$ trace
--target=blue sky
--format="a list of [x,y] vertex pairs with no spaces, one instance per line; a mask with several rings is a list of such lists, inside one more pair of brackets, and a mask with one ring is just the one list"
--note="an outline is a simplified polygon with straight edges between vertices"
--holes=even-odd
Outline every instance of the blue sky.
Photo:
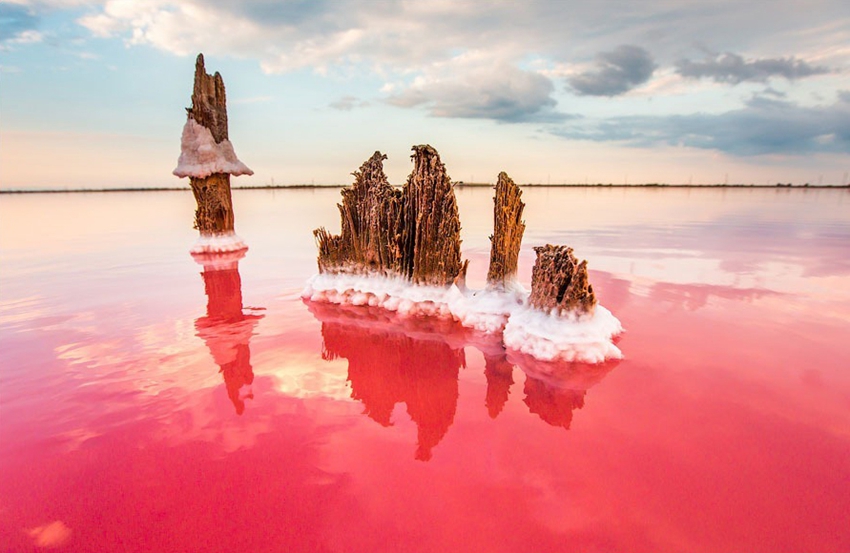
[[452,1],[210,0],[43,0],[0,1],[0,188],[54,188],[180,185],[173,176],[197,52],[205,53],[208,72],[221,71],[227,88],[231,139],[240,158],[255,171],[254,177],[239,177],[233,184],[349,183],[351,173],[377,149],[390,156],[385,166],[391,182],[401,183],[410,171],[409,146],[427,142],[438,148],[454,180],[492,182],[503,169],[519,182],[704,183],[846,183],[850,159],[850,4],[827,0],[755,2],[657,0],[584,2],[528,0],[521,2]]

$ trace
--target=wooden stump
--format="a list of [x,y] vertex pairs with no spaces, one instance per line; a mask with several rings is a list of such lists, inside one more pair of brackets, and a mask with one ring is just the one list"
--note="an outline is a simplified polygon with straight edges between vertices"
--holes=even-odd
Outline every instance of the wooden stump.
[[394,189],[388,182],[383,170],[385,155],[377,152],[354,173],[355,181],[351,187],[342,191],[343,201],[339,206],[341,218],[341,234],[332,236],[324,227],[314,230],[319,250],[318,263],[320,273],[374,273],[400,276],[417,284],[446,286],[463,279],[467,265],[460,260],[460,224],[454,192],[449,178],[436,150],[428,145],[414,147],[414,169],[402,191]]
[[571,247],[546,244],[548,245],[534,248],[537,258],[532,273],[531,292],[528,303],[535,308],[547,311],[554,311],[560,315],[569,314],[587,314],[595,311],[596,301],[592,286],[589,284],[586,261],[578,262]]
[[[195,216],[195,228],[205,235],[231,234],[234,230],[234,218],[229,173],[214,173],[204,178],[190,177],[190,182],[197,204]],[[228,129],[225,88],[221,75],[217,72],[213,75],[206,74],[203,54],[199,54],[196,61],[192,102],[192,107],[187,109],[188,116],[210,131],[217,144],[228,139]]]
[[401,191],[393,188],[389,183],[383,169],[384,154],[377,150],[370,159],[363,163],[358,171],[354,172],[355,181],[352,186],[342,191],[343,201],[338,206],[341,217],[341,234],[335,237],[322,228],[313,231],[319,247],[319,272],[372,272],[385,275],[400,273],[401,259],[401,242],[400,231],[402,208],[402,198]]
[[402,235],[403,245],[402,270],[405,275],[416,284],[448,286],[461,276],[467,265],[461,262],[460,241],[460,221],[455,197],[451,182],[437,151],[429,145],[420,145],[412,147],[414,168],[404,188],[405,217]]
[[495,189],[494,206],[494,234],[490,237],[491,243],[490,261],[487,278],[488,286],[496,288],[504,288],[507,283],[515,279],[517,272],[518,258],[525,226],[522,216],[525,205],[521,198],[522,191],[505,172],[500,172]]

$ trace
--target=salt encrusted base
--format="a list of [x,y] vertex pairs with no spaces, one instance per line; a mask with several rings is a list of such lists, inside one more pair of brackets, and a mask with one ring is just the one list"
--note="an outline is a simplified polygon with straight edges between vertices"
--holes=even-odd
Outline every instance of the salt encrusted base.
[[305,300],[345,305],[365,305],[379,307],[403,316],[423,316],[452,318],[464,326],[481,332],[495,334],[503,332],[504,345],[508,348],[545,361],[558,361],[600,363],[608,359],[621,359],[622,354],[611,339],[622,331],[621,323],[604,307],[598,305],[594,314],[574,317],[552,315],[527,307],[527,292],[517,285],[513,285],[504,290],[462,291],[456,286],[445,288],[410,284],[406,279],[376,275],[331,274],[323,273],[310,279],[301,295]]
[[600,363],[608,359],[622,359],[622,353],[612,341],[614,337],[623,331],[620,321],[608,310],[601,305],[597,305],[593,314],[576,317],[545,313],[533,308],[525,306],[512,313],[504,329],[503,340],[506,348],[520,352],[541,360],[594,363]]
[[243,256],[248,249],[248,247],[242,239],[234,233],[227,233],[223,234],[201,235],[191,249],[190,252],[194,257],[204,254],[214,254],[237,253],[241,252]]

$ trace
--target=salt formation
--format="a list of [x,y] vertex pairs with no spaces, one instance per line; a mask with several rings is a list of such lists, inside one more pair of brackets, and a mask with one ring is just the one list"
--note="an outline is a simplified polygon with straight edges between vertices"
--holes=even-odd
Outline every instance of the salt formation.
[[205,70],[203,54],[199,54],[196,61],[192,107],[187,109],[187,121],[184,127],[181,140],[181,154],[173,174],[181,178],[189,177],[197,207],[195,215],[195,226],[200,232],[200,239],[193,248],[192,252],[220,252],[246,250],[247,246],[234,232],[234,219],[229,176],[250,175],[254,173],[238,159],[228,138],[228,130],[225,88],[221,74],[209,75]]
[[469,291],[464,284],[468,261],[461,261],[460,222],[452,184],[435,148],[427,145],[413,147],[414,169],[402,190],[392,188],[383,171],[384,154],[377,152],[354,173],[355,184],[342,192],[340,235],[333,235],[322,227],[313,232],[319,248],[318,274],[309,281],[302,296],[312,301],[378,307],[406,316],[449,317],[476,331],[502,335],[505,347],[542,360],[599,363],[622,355],[611,339],[622,331],[619,321],[597,301],[588,277],[586,261],[578,262],[570,247],[548,245],[537,248],[530,296],[516,280],[519,251],[525,226],[522,216],[524,208],[519,188],[504,171],[498,176],[494,201],[494,225],[486,290]]

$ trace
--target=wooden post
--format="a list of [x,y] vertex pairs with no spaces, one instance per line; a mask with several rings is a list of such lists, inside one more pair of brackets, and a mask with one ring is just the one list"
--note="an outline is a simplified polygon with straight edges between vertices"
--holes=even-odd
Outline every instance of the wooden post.
[[318,264],[320,273],[373,273],[399,276],[418,284],[446,286],[462,280],[467,266],[460,260],[460,224],[454,192],[449,178],[436,150],[430,146],[414,146],[414,169],[402,191],[392,188],[387,181],[382,164],[386,156],[377,152],[354,173],[355,183],[342,191],[343,201],[339,206],[341,218],[341,235],[332,235],[324,228],[315,229],[314,233],[319,249]]
[[578,262],[571,247],[546,244],[548,245],[534,248],[537,258],[532,271],[531,293],[529,299],[529,305],[540,310],[550,311],[554,310],[558,315],[594,313],[596,300],[591,284],[589,284],[586,261]]
[[493,288],[504,288],[506,284],[515,279],[517,272],[518,258],[525,226],[522,216],[525,205],[521,198],[522,192],[514,182],[504,171],[498,175],[494,199],[494,234],[490,237],[491,243],[490,261],[487,278],[488,285]]
[[354,172],[355,181],[351,187],[342,190],[343,201],[338,206],[341,217],[341,233],[336,237],[323,228],[313,231],[319,246],[319,272],[370,272],[386,275],[399,273],[400,263],[400,231],[402,204],[401,191],[393,188],[389,183],[383,169],[384,154],[376,150],[371,158],[362,164],[359,170]]
[[460,221],[455,197],[451,182],[437,151],[429,145],[421,145],[412,147],[414,167],[404,188],[405,217],[402,235],[403,244],[402,272],[416,284],[449,286],[465,273],[466,264],[461,262],[460,241]]
[[181,156],[174,174],[180,177],[188,177],[196,200],[195,225],[202,237],[230,236],[234,234],[234,217],[230,184],[230,175],[252,174],[254,173],[237,159],[229,140],[225,89],[222,77],[217,71],[213,76],[206,73],[203,54],[199,54],[196,61],[192,99],[192,106],[186,110],[188,118],[183,134]]

